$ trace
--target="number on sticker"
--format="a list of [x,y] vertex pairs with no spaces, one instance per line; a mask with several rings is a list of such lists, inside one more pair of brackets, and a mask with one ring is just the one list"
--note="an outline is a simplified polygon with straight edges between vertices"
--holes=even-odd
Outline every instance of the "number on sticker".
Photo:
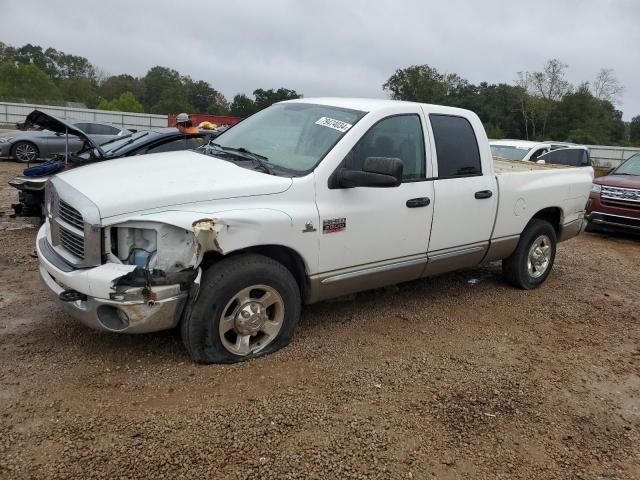
[[343,133],[347,132],[353,125],[342,121],[341,121],[327,117],[321,117],[318,121],[314,122],[318,125],[327,127],[339,131]]

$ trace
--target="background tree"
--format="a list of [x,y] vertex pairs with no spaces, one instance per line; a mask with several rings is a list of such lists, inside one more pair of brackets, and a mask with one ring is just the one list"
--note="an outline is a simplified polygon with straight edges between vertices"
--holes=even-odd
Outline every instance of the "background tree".
[[415,65],[402,69],[398,69],[383,85],[383,90],[388,92],[393,99],[419,102],[447,104],[453,98],[458,96],[470,83],[456,74],[443,74],[426,64],[424,65]]
[[263,109],[268,107],[273,104],[282,101],[300,98],[303,96],[292,89],[280,88],[278,89],[256,89],[253,93],[255,98],[253,99],[244,94],[237,94],[234,98],[229,109],[231,115],[235,116],[246,117]]
[[610,102],[598,99],[592,95],[588,83],[583,83],[575,91],[564,96],[558,104],[554,115],[549,126],[549,132],[552,139],[587,144],[597,144],[618,143],[624,141],[624,125],[621,112],[616,110]]
[[620,103],[622,95],[624,91],[624,87],[615,76],[614,69],[602,68],[599,72],[592,86],[592,93],[594,97],[600,100],[604,100],[616,105]]
[[232,116],[245,117],[252,115],[255,111],[255,105],[253,100],[244,94],[238,94],[234,96],[234,97],[232,102],[230,106],[230,113]]
[[254,111],[259,111],[275,103],[282,101],[300,98],[303,97],[294,90],[283,88],[278,88],[277,90],[273,89],[266,90],[262,89],[256,89],[253,93],[255,97],[254,104]]
[[35,65],[30,64],[17,66],[12,63],[5,63],[0,66],[0,98],[6,101],[24,101],[37,102],[58,101],[63,99],[62,93],[50,77]]
[[138,101],[132,92],[128,91],[122,93],[119,97],[110,101],[103,100],[97,105],[96,109],[129,112],[142,113],[144,110],[142,104]]
[[143,85],[139,79],[127,74],[120,74],[122,75],[109,76],[99,85],[98,92],[101,97],[107,100],[112,100],[117,98],[125,92],[131,92],[138,99],[142,98],[143,94]]
[[[155,113],[162,113],[156,107],[162,100],[165,106],[171,102],[185,106],[187,105],[186,92],[183,91],[180,73],[175,70],[166,67],[156,66],[151,68],[141,80],[143,87],[143,91],[142,102],[146,110]],[[167,97],[176,95],[181,98],[172,99]],[[185,110],[191,110],[190,106]]]
[[89,108],[94,108],[100,100],[96,83],[89,78],[79,78],[60,79],[56,82],[60,90],[65,101],[81,103],[85,105]]
[[536,72],[519,72],[517,84],[521,89],[520,105],[523,116],[532,128],[532,138],[545,138],[547,124],[557,102],[561,100],[572,89],[571,85],[565,78],[566,70],[568,66],[558,59],[552,59],[547,61],[542,71]]
[[[483,82],[477,87],[475,102],[472,109],[477,113],[483,122],[490,138],[523,138],[523,123],[518,108],[518,94],[517,87],[506,84],[490,84]],[[462,104],[458,106],[465,108],[471,108],[465,104]]]
[[[470,109],[478,114],[490,137],[567,140],[583,143],[640,144],[640,119],[636,116],[629,125],[622,121],[622,113],[614,106],[619,103],[623,88],[611,69],[603,68],[591,84],[584,83],[574,90],[566,79],[567,65],[557,58],[546,62],[542,71],[520,72],[514,85],[481,83],[476,86],[455,73],[444,73],[426,64],[397,69],[383,85],[383,90],[395,99],[442,104]],[[31,44],[15,47],[0,42],[0,98],[4,100],[43,103],[77,102],[92,107],[138,111],[161,114],[186,112],[191,113],[230,114],[246,117],[279,101],[301,97],[295,90],[285,88],[253,90],[253,95],[238,93],[231,103],[206,80],[196,80],[171,68],[156,65],[140,78],[125,74],[110,76],[83,57]]]
[[228,104],[224,96],[205,81],[194,81],[188,76],[183,78],[183,83],[186,90],[186,94],[188,103],[193,106],[195,113],[224,114],[228,112]]
[[9,62],[13,63],[15,56],[15,48],[7,45],[0,41],[0,64],[9,63]]
[[636,115],[638,116],[633,117],[629,125],[629,140],[632,144],[640,146],[640,115]]

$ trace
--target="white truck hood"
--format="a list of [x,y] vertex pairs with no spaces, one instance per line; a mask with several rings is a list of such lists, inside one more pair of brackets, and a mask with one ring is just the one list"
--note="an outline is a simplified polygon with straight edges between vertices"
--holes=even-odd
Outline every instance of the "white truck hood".
[[205,201],[281,193],[287,190],[292,184],[292,178],[275,176],[241,167],[233,163],[210,156],[190,151],[179,151],[122,158],[98,163],[67,171],[58,175],[60,179],[82,193],[96,204],[103,218],[151,209]]

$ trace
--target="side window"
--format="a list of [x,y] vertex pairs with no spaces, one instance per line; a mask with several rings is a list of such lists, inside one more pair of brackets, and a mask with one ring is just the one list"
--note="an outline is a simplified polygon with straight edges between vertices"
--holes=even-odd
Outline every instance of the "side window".
[[535,152],[534,152],[530,158],[530,161],[536,161],[540,158],[539,157],[547,153],[548,151],[547,149],[543,148],[541,149],[539,149]]
[[91,133],[89,128],[90,124],[86,123],[75,123],[74,126],[81,130],[85,133],[89,134]]
[[194,148],[190,146],[190,139],[182,137],[180,138],[174,139],[166,142],[154,145],[148,148],[145,153],[156,153],[176,151],[184,150]]
[[97,135],[118,135],[120,130],[112,126],[94,123],[88,123],[88,129],[89,129],[87,133]]
[[590,164],[589,158],[586,150],[580,149],[563,149],[555,150],[539,158],[550,164],[559,164],[573,166],[589,166]]
[[192,137],[187,139],[186,144],[186,149],[190,150],[199,148],[209,142],[203,137]]
[[436,148],[438,165],[438,178],[442,179],[482,175],[481,162],[476,136],[471,125],[468,120],[462,117],[448,115],[432,114],[429,116],[433,130]]
[[414,114],[394,116],[381,120],[368,131],[346,157],[344,165],[347,169],[362,170],[366,157],[380,157],[399,158],[403,163],[403,181],[420,180],[426,177],[425,171],[426,161],[423,130],[421,124],[420,117]]

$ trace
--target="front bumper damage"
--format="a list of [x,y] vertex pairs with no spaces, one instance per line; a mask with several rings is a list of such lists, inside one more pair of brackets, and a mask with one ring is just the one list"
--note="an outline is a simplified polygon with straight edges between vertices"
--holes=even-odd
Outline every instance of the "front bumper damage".
[[68,270],[64,267],[51,249],[46,248],[46,226],[42,226],[38,234],[37,251],[40,263],[40,274],[45,285],[50,293],[68,314],[85,325],[98,330],[126,333],[145,333],[169,329],[177,326],[188,302],[195,297],[199,287],[201,273],[199,269],[175,273],[147,272],[135,266],[107,264],[89,269]]

